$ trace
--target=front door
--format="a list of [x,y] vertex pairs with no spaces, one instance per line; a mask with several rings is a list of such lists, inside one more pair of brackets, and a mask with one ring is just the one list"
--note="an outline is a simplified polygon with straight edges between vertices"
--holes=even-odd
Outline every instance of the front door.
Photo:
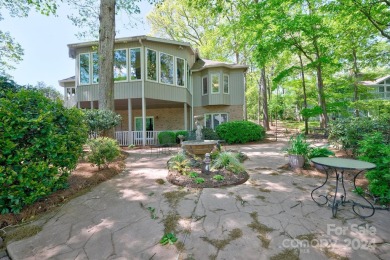
[[[154,125],[154,118],[152,117],[146,117],[146,129],[147,133],[146,138],[153,138]],[[137,133],[136,138],[138,139],[142,139],[142,132],[143,128],[142,121],[142,117],[135,117],[135,131],[142,131],[139,133]],[[147,132],[150,131],[152,132]]]

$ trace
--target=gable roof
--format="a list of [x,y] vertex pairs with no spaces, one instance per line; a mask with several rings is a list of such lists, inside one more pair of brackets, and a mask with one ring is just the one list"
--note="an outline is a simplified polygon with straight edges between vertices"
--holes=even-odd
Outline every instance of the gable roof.
[[69,77],[58,81],[60,86],[64,87],[66,85],[63,83],[71,82],[75,82],[75,76],[71,76],[73,77]]
[[233,69],[244,69],[245,72],[248,68],[248,66],[244,65],[223,62],[210,60],[199,58],[194,64],[191,69],[191,70],[195,72],[197,71],[201,71],[205,69],[210,68],[223,67]]
[[[134,42],[139,41],[141,44],[143,40],[146,41],[156,42],[163,43],[180,46],[183,47],[187,48],[191,53],[191,54],[195,54],[195,51],[190,44],[191,43],[185,42],[181,42],[173,40],[166,39],[154,37],[143,35],[139,36],[134,36],[130,37],[118,38],[115,39],[115,43],[121,43]],[[75,49],[83,47],[87,47],[96,46],[98,45],[98,41],[88,41],[90,42],[75,43],[69,44],[67,45],[69,50],[69,57],[74,58],[75,58]]]
[[386,76],[379,78],[374,81],[362,81],[361,83],[364,85],[368,86],[381,84],[381,82],[383,82],[387,80],[388,79],[390,79],[390,75],[386,75]]

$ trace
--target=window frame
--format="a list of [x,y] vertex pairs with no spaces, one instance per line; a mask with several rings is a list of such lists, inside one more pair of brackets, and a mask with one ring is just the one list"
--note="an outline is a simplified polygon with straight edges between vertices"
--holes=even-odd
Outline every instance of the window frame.
[[[210,74],[211,80],[210,82],[211,94],[218,94],[222,92],[220,92],[221,90],[221,84],[220,84],[221,82],[220,73],[212,73]],[[213,89],[213,76],[217,76],[218,78],[218,92],[214,92]]]
[[[157,82],[158,84],[159,76],[159,57],[158,53],[160,53],[156,50],[148,48],[146,48],[145,53],[145,69],[146,67],[145,80],[148,81],[153,82]],[[155,80],[151,79],[148,78],[148,52],[149,50],[155,52],[156,54],[156,68],[155,70],[156,74],[156,78]]]
[[[143,77],[143,73],[142,58],[142,48],[140,47],[136,47],[132,48],[129,48],[128,52],[129,68],[128,66],[129,71],[129,75],[128,79],[130,82],[141,81],[142,81]],[[135,50],[133,49],[139,49],[140,51],[140,71],[140,79],[131,79],[131,59],[131,50]]]
[[[230,92],[230,78],[228,74],[223,74],[223,93],[225,94],[229,94]],[[227,92],[225,92],[225,77],[227,77]]]
[[[176,57],[175,58],[174,70],[176,71],[175,76],[174,78],[176,79],[175,82],[176,80],[175,84],[176,86],[186,88],[187,74],[186,68],[187,68],[186,64],[186,60],[184,58]],[[178,82],[178,68],[177,63],[179,59],[183,61],[183,85],[179,85]]]
[[204,127],[207,127],[207,116],[210,115],[211,117],[211,129],[215,130],[216,127],[214,125],[214,121],[213,119],[214,115],[222,115],[222,114],[226,115],[226,122],[229,122],[229,113],[225,112],[223,112],[218,113],[205,113],[204,116],[205,120],[204,121]]
[[[84,53],[79,53],[78,66],[79,75],[78,76],[79,85],[90,85],[91,83],[91,56],[92,56],[90,52],[86,52]],[[81,80],[81,65],[80,67],[81,59],[81,55],[88,55],[88,83],[82,83]]]
[[[159,56],[158,69],[159,73],[158,74],[158,81],[160,84],[164,84],[172,86],[176,85],[175,84],[175,56],[167,53],[161,52],[159,52],[158,58]],[[171,57],[172,59],[172,65],[173,70],[172,77],[172,83],[162,82],[161,79],[162,78],[161,75],[162,68],[161,63],[161,55],[166,55]]]
[[[117,51],[123,50],[125,51],[126,59],[125,58],[126,62],[126,79],[122,80],[115,80],[115,76],[113,74],[113,77],[114,83],[125,82],[129,81],[129,64],[128,53],[128,49],[124,48],[120,48],[122,49],[114,49],[114,53],[116,52]],[[113,71],[114,73],[115,65],[115,54],[114,54],[114,58]]]
[[[203,76],[202,79],[202,96],[208,95],[208,84],[209,86],[208,81],[208,76],[206,75],[207,76]],[[205,90],[204,85],[204,79],[206,79],[206,93],[203,91]]]

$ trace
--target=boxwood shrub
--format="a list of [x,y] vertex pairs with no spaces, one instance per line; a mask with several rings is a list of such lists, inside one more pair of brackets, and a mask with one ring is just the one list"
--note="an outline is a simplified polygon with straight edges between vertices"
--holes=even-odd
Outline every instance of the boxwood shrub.
[[60,101],[52,101],[37,91],[27,90],[22,90],[15,93],[9,91],[0,98],[0,204],[0,213],[4,214],[9,212],[18,213],[26,205],[31,204],[55,191],[66,187],[69,174],[76,166],[78,159],[82,152],[82,145],[87,141],[87,128],[84,122],[82,112],[78,109],[65,109]]
[[164,132],[160,132],[158,135],[159,144],[162,145],[168,144],[172,144],[176,143],[176,136],[174,132],[170,131],[162,131]]
[[220,138],[224,140],[230,144],[240,143],[244,143],[261,140],[265,138],[265,131],[263,127],[249,121],[230,121],[232,122],[227,122],[217,126],[216,131]]
[[189,133],[187,132],[189,131],[181,130],[179,131],[178,131],[175,133],[176,137],[176,142],[179,143],[180,143],[180,139],[178,137],[179,135],[183,135],[184,136],[184,140],[188,140]]

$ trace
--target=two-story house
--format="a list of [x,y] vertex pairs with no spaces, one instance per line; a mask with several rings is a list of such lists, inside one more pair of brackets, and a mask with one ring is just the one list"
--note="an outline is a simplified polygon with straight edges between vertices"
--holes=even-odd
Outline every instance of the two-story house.
[[[116,129],[116,137],[121,145],[135,144],[140,145],[156,144],[158,132],[166,130],[191,130],[194,126],[193,119],[195,115],[204,115],[204,126],[214,129],[223,122],[244,119],[243,108],[245,101],[245,74],[247,66],[201,59],[198,53],[187,43],[146,36],[138,36],[116,39],[114,49],[114,99],[115,111],[122,116],[122,122]],[[60,86],[64,87],[65,105],[69,107],[74,106],[84,109],[98,109],[99,73],[97,47],[98,42],[82,42],[68,45],[70,58],[75,59],[75,76],[58,81]]]
[[386,99],[390,100],[390,75],[386,75],[388,76],[381,77],[374,81],[362,81],[361,84],[370,88],[370,94],[372,94],[371,98]]

